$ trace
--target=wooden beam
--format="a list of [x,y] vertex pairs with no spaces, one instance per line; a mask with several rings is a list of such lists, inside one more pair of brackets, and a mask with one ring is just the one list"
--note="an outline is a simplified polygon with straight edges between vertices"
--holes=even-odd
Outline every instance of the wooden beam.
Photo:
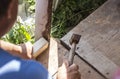
[[48,69],[49,73],[53,75],[54,73],[55,75],[56,70],[57,72],[58,66],[58,45],[57,41],[54,40],[54,38],[50,38],[50,42],[49,51],[49,56],[48,65]]
[[36,24],[35,33],[35,39],[37,40],[41,37],[43,37],[49,41],[50,37],[50,32],[51,22],[52,8],[52,0],[36,0],[36,5],[35,20],[35,26]]

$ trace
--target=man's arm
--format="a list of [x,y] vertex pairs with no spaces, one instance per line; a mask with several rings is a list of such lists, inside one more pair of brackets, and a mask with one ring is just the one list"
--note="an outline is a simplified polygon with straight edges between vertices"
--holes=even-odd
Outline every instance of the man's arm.
[[0,48],[8,52],[13,55],[21,57],[27,59],[31,59],[32,57],[31,53],[32,55],[32,52],[33,48],[31,43],[28,42],[24,44],[18,45],[13,44],[8,42],[6,42],[2,40],[0,40]]
[[4,40],[0,40],[0,48],[11,53],[12,54],[17,54],[22,53],[22,49],[21,46],[15,45],[11,43],[3,41]]

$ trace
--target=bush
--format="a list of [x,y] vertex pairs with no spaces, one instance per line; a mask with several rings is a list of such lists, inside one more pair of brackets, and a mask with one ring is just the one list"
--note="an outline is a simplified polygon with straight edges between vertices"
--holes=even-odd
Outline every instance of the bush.
[[62,2],[60,2],[60,6],[59,4],[55,12],[53,12],[52,27],[51,33],[53,37],[61,38],[61,37],[67,33],[65,32],[69,32],[68,31],[67,29],[77,25],[79,22],[85,18],[95,10],[102,4],[107,0],[62,0]]
[[[53,37],[60,38],[68,32],[68,29],[72,27],[72,29],[74,25],[75,27],[79,22],[85,18],[95,10],[102,4],[107,0],[62,0],[62,1],[60,0],[60,2],[57,8],[53,13],[52,19],[51,34]],[[31,30],[34,29],[35,25],[35,24],[30,25],[25,23],[18,20],[10,32],[3,37],[1,38],[3,39],[10,42],[17,44],[23,43],[29,41],[34,42],[34,31]],[[27,10],[29,13],[34,14],[35,10],[35,1],[33,0],[20,0],[18,1],[22,1],[18,3],[21,3],[26,2],[30,5],[29,6]]]
[[24,24],[21,20],[20,22],[20,17],[12,28],[6,35],[1,38],[2,39],[6,41],[8,41],[12,43],[17,44],[24,43],[30,41],[32,44],[34,41],[34,32],[33,28],[34,30],[34,25],[29,25],[24,22]]

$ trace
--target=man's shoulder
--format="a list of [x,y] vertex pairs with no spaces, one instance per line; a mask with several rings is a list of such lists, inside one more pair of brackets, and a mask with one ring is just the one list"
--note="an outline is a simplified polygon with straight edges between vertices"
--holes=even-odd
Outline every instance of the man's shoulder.
[[25,60],[11,55],[5,51],[0,49],[0,61],[3,61],[1,62],[0,63],[0,68],[1,66],[0,73],[0,79],[16,79],[17,76],[17,79],[51,79],[51,77],[48,72],[44,67],[43,65],[38,62],[33,60]]

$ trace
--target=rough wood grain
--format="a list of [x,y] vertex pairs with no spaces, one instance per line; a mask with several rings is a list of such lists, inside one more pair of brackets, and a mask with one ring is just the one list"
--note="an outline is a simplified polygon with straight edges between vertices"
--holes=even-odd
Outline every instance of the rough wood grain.
[[[82,60],[77,56],[75,56],[75,58],[74,63],[78,65],[79,65],[79,71],[81,72],[82,78],[83,79],[106,79],[100,75],[100,74],[95,71],[97,70],[95,70]],[[59,42],[58,45],[58,57],[55,61],[58,60],[58,64],[59,68],[62,64],[63,60],[68,58],[69,52],[68,50],[63,47]],[[49,55],[48,51],[47,50],[45,53],[41,53],[43,54],[39,56],[38,61],[42,63],[46,68],[48,68],[49,58],[48,54]],[[54,67],[57,63],[54,63],[54,60],[53,61],[53,63],[51,67],[53,67],[54,69]],[[53,56],[53,60],[54,59],[57,58]],[[54,77],[55,79],[55,76]]]
[[49,55],[48,68],[49,73],[53,75],[54,73],[55,75],[56,70],[57,72],[58,66],[58,43],[52,38],[50,38],[50,42],[49,51]]
[[36,25],[35,30],[35,40],[38,40],[40,37],[44,37],[48,42],[50,38],[50,32],[51,22],[52,8],[52,0],[36,0],[36,4],[35,19],[35,27]]
[[43,32],[46,28],[46,25],[48,21],[47,22],[48,16],[48,11],[47,13],[48,4],[48,0],[36,0],[36,6],[35,11],[36,9],[35,14],[35,40],[38,41],[36,40],[41,39],[39,38],[44,36],[42,34]]
[[87,18],[80,23],[73,29],[61,39],[63,42],[70,46],[69,44],[69,40],[72,34],[74,33],[81,34],[82,36],[82,38],[78,46],[76,51],[84,60],[88,62],[102,74],[107,78],[111,79],[115,71],[119,68],[120,64],[120,45],[120,26],[119,28],[120,22],[120,1],[118,0],[108,0],[108,1],[93,13]]
[[[77,56],[75,56],[74,59],[74,63],[78,65],[79,66],[79,70],[82,76],[81,78],[84,79],[106,79],[100,75],[100,74],[96,72],[97,71],[90,67],[90,66]],[[58,55],[59,59],[59,65],[60,67],[64,59],[68,59],[69,53],[70,52],[66,49],[60,44],[59,45],[59,51],[58,49],[59,57]]]
[[[94,47],[93,47],[89,44],[90,43],[84,40],[86,39],[82,38],[81,39],[81,40],[77,46],[76,52],[78,53],[80,57],[81,57],[90,64],[92,65],[90,66],[92,66],[96,69],[103,75],[107,78],[111,79],[113,75],[118,68],[118,66],[113,62],[101,53],[103,53],[103,52],[96,50],[95,52]],[[67,34],[68,35],[63,38],[65,43],[71,47],[69,44],[69,39],[71,38],[72,34],[71,32]]]

